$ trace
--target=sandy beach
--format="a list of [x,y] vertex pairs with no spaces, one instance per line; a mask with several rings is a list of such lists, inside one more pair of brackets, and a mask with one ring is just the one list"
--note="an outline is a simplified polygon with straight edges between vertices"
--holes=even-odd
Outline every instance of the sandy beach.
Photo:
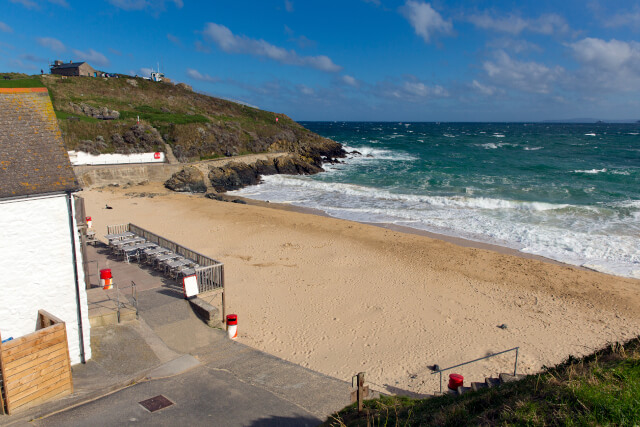
[[[519,345],[518,372],[532,373],[566,359],[568,355],[585,355],[609,342],[629,339],[640,334],[640,282],[522,256],[509,250],[497,251],[471,244],[465,246],[427,236],[273,207],[220,202],[195,195],[172,193],[155,183],[140,186],[86,190],[80,193],[99,236],[106,234],[106,225],[132,222],[225,263],[226,289],[230,313],[238,313],[240,341],[295,363],[347,381],[357,372],[366,371],[368,381],[374,388],[391,393],[429,394],[438,390],[438,380],[427,367],[436,364],[443,368]],[[455,370],[470,381],[480,381],[490,374],[513,371],[514,357],[512,353]],[[155,197],[139,197],[141,193],[154,193]]]

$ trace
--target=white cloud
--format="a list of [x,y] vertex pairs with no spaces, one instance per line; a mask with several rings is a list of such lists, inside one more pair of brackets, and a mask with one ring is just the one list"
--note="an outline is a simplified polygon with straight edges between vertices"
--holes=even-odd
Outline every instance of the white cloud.
[[122,52],[118,50],[112,48],[108,48],[109,52],[113,54],[118,56],[122,56]]
[[290,13],[294,11],[293,2],[289,0],[285,0],[285,10]]
[[192,78],[196,80],[213,83],[218,82],[220,79],[216,77],[209,76],[208,74],[202,74],[198,71],[194,69],[188,68],[186,72],[187,75]]
[[498,92],[497,88],[493,86],[485,85],[481,83],[476,80],[473,80],[471,86],[474,90],[482,94],[487,96],[491,96]]
[[521,53],[527,51],[541,52],[544,50],[538,45],[524,40],[506,38],[493,40],[487,43],[487,46],[496,49],[504,50],[508,50],[517,53]]
[[44,37],[40,38],[36,38],[37,43],[44,47],[59,53],[66,51],[66,46],[60,41],[54,38],[48,37]]
[[169,33],[167,35],[167,39],[174,44],[178,46],[181,46],[181,42],[179,38]]
[[145,67],[143,67],[139,69],[140,73],[138,74],[144,77],[150,77],[151,73],[151,72],[155,71],[151,68]]
[[94,50],[95,49],[90,49],[87,51],[81,51],[74,48],[73,53],[79,60],[89,62],[93,66],[107,66],[111,64],[107,57],[101,53]]
[[0,21],[0,31],[9,33],[13,32],[13,30],[10,26],[5,23]]
[[584,66],[576,72],[577,81],[588,86],[624,90],[640,90],[640,43],[634,41],[626,42],[613,39],[609,41],[595,38],[586,38],[566,45],[572,50],[575,59]]
[[[149,9],[151,11],[160,12],[165,10],[165,3],[168,2],[164,0],[108,0],[112,5],[121,9],[128,11]],[[169,2],[174,4],[177,8],[183,8],[183,0],[167,0]]]
[[353,77],[349,75],[345,75],[341,77],[342,82],[343,82],[348,85],[355,87],[359,86],[359,82]]
[[303,94],[309,96],[313,95],[314,94],[314,90],[311,88],[305,85],[301,85],[303,84],[297,86],[299,91]]
[[247,54],[271,59],[284,64],[311,67],[322,71],[331,72],[339,72],[342,68],[334,63],[329,57],[323,55],[315,56],[300,56],[293,50],[288,50],[271,44],[261,39],[252,39],[248,37],[235,35],[225,26],[212,23],[208,23],[203,32],[205,39],[214,43],[225,52]]
[[413,102],[421,102],[432,99],[449,97],[449,92],[443,87],[439,85],[429,85],[412,76],[407,76],[401,83],[385,82],[378,83],[373,90],[373,95],[394,99],[398,99]]
[[[21,4],[25,7],[29,9],[39,9],[40,5],[37,1],[31,0],[9,0],[13,3]],[[46,0],[47,2],[60,6],[67,8],[71,7],[70,6],[66,0]]]
[[432,8],[430,4],[418,1],[407,0],[404,6],[400,7],[400,12],[409,22],[414,29],[417,35],[421,36],[425,42],[429,43],[433,34],[440,33],[447,35],[452,33],[453,28],[451,20],[445,21],[439,13]]
[[603,23],[604,26],[610,28],[615,28],[627,26],[633,29],[637,29],[640,25],[640,12],[636,11],[634,12],[620,13],[606,19]]
[[558,66],[550,68],[540,63],[519,61],[511,58],[508,54],[503,51],[497,51],[495,61],[484,61],[483,68],[489,77],[497,85],[503,85],[526,92],[541,93],[545,94],[551,92],[551,85],[561,78],[564,73],[564,69]]
[[498,17],[491,16],[487,11],[482,14],[470,15],[466,19],[478,28],[499,32],[503,32],[516,35],[526,30],[531,32],[549,35],[556,33],[568,33],[569,27],[564,18],[556,14],[548,14],[542,15],[536,19],[523,19],[522,17],[512,14],[506,16]]

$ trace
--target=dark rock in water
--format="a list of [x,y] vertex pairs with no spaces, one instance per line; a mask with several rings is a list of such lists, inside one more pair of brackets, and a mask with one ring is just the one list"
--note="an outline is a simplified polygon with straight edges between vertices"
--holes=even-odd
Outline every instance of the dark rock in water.
[[360,155],[362,155],[362,153],[356,150],[352,150],[354,151],[349,152],[349,154]]
[[202,172],[196,168],[191,166],[187,166],[180,171],[172,175],[170,179],[165,182],[165,187],[174,191],[181,192],[185,192],[202,193],[206,192],[206,186]]
[[274,162],[278,173],[283,174],[295,175],[304,174],[315,174],[323,171],[323,169],[311,163],[305,161],[298,155],[293,154],[277,158]]
[[259,175],[251,165],[237,162],[231,162],[223,167],[211,167],[208,177],[210,180],[212,185],[216,191],[221,192],[238,189],[250,185],[256,185],[259,181]]
[[260,175],[273,175],[278,173],[275,164],[273,160],[258,160],[254,165],[256,172]]
[[224,201],[224,198],[220,195],[219,194],[214,192],[210,192],[205,194],[205,197],[210,199],[220,201]]
[[243,200],[239,199],[236,199],[232,200],[232,203],[245,204],[247,204],[247,202]]
[[242,186],[254,185],[259,182],[259,175],[256,170],[254,165],[250,165],[245,163],[235,162],[231,162],[226,165],[226,168],[234,170],[237,174],[240,180]]

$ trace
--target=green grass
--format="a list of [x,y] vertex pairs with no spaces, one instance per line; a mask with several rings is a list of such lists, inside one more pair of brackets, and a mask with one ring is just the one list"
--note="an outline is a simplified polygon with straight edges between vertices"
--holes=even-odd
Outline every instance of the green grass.
[[82,114],[75,114],[62,111],[56,111],[55,113],[57,118],[60,120],[65,120],[71,118],[76,118],[80,121],[92,123],[96,123],[101,121],[95,118],[86,116]]
[[166,124],[170,123],[177,124],[202,123],[211,122],[208,118],[198,114],[190,115],[177,113],[165,112],[147,105],[143,105],[135,108],[135,111],[120,111],[120,115],[121,119],[136,119],[145,120],[154,124]]
[[27,78],[11,80],[4,80],[0,78],[0,88],[30,88],[45,87],[41,80],[38,78]]
[[322,425],[329,426],[419,426],[513,425],[532,426],[559,425],[566,426],[593,426],[597,425],[628,426],[640,426],[640,337],[629,341],[623,345],[615,344],[580,359],[570,358],[562,364],[516,382],[504,384],[499,387],[466,393],[462,396],[441,396],[428,399],[413,399],[405,397],[383,397],[365,402],[365,413],[359,418],[354,404],[333,415]]

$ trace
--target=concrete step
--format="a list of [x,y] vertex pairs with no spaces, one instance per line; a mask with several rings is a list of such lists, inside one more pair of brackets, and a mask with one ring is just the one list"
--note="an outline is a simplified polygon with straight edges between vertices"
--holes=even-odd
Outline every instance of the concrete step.
[[487,378],[485,378],[485,382],[488,387],[495,387],[500,385],[501,383],[501,381],[499,379],[491,377]]
[[471,384],[471,388],[473,391],[477,391],[481,389],[488,388],[488,385],[484,382],[472,382]]
[[503,383],[511,382],[513,381],[517,381],[527,376],[525,375],[519,374],[515,375],[506,373],[501,373],[499,376],[500,381]]
[[[89,314],[89,319],[91,327],[96,327],[117,324],[118,322],[117,311],[114,309],[105,310],[104,308],[100,310],[91,310]],[[127,322],[127,321],[136,320],[136,313],[135,309],[126,307],[120,309],[120,323]]]
[[471,391],[471,387],[459,386],[457,390],[457,394],[460,395],[462,395],[469,391]]

